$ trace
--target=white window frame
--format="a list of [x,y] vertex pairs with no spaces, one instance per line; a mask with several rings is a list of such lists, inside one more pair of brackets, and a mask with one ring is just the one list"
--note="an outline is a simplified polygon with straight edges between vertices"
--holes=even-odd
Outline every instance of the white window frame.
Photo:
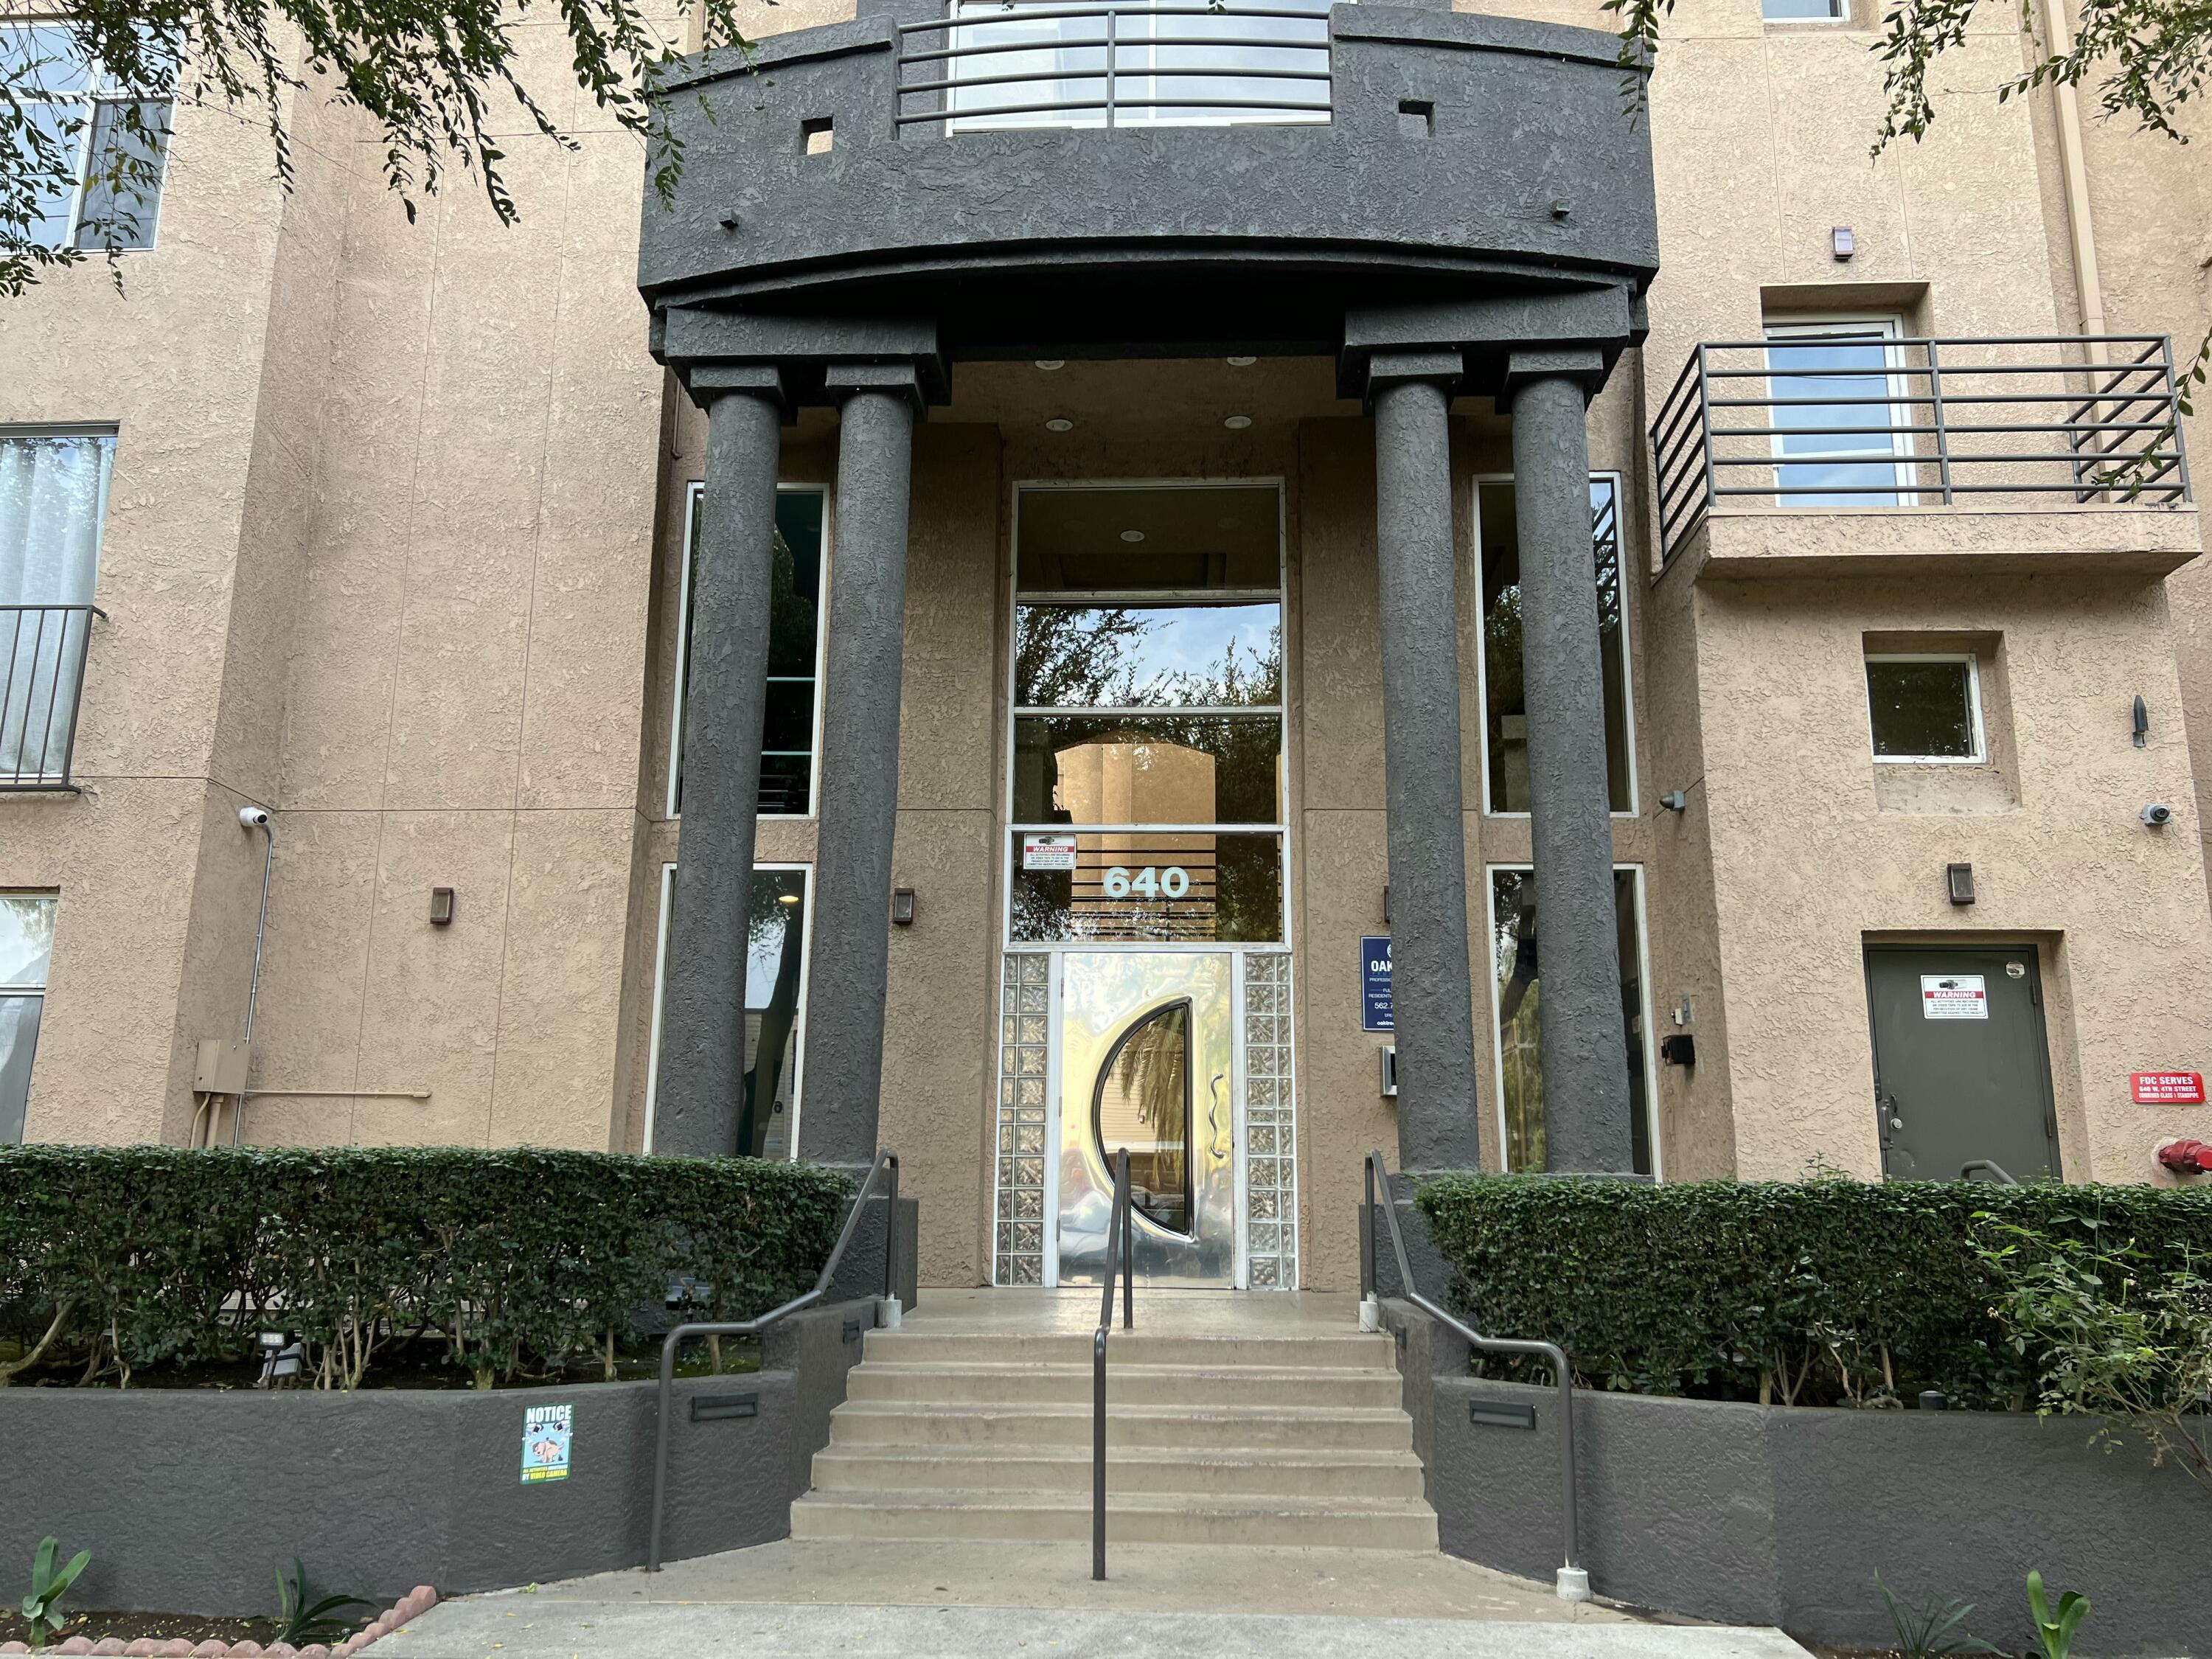
[[[1965,665],[1973,750],[1966,757],[1887,755],[1879,752],[1874,726],[1875,715],[1870,686],[1868,690],[1868,729],[1872,757],[1876,764],[1967,766],[1988,764],[1988,748],[1980,690],[1978,654],[1972,653],[1863,653],[1863,664],[1894,663],[1911,664],[1959,663]],[[1861,684],[1865,685],[1863,670]]]
[[1848,26],[1852,22],[1852,0],[1829,0],[1831,9],[1829,15],[1823,17],[1799,16],[1773,16],[1767,15],[1763,0],[1761,5],[1761,21],[1765,26],[1809,26],[1818,27]]
[[[1477,665],[1477,701],[1483,817],[1527,820],[1530,811],[1497,807],[1492,797],[1488,722],[1486,635],[1483,627],[1482,549],[1480,492],[1484,484],[1513,483],[1515,474],[1508,471],[1480,473],[1471,481],[1469,499]],[[1625,513],[1625,476],[1617,471],[1592,470],[1589,481],[1608,480],[1612,485],[1621,574],[1621,612],[1620,646],[1624,696],[1624,718],[1629,802],[1627,809],[1608,811],[1614,820],[1632,820],[1639,817],[1640,789],[1631,612],[1627,573],[1628,546],[1623,522]]]
[[[805,1052],[813,939],[813,918],[817,885],[813,866],[805,862],[760,861],[752,866],[756,873],[799,872],[804,875],[801,917],[804,946],[793,1020],[794,1030],[800,1042],[793,1060],[793,1091],[787,1157],[793,1161],[798,1160],[803,1108]],[[646,1091],[641,1150],[649,1155],[653,1150],[667,958],[672,927],[677,860],[662,862]]]
[[[39,1034],[33,1042],[32,1076],[27,1080],[24,1131],[27,1131],[31,1088],[34,1086],[37,1045],[44,1037],[44,1004],[50,985],[52,965],[50,945],[46,977],[35,984],[12,984],[0,987],[0,1000],[13,998],[34,998],[40,1002]],[[46,900],[52,904],[56,924],[55,933],[58,938],[58,891],[52,889],[27,888],[9,888],[0,890],[8,897],[31,897]],[[0,1141],[0,1145],[21,1144]]]
[[[1663,1150],[1660,1130],[1658,1081],[1651,997],[1650,946],[1644,865],[1618,860],[1611,866],[1615,873],[1630,872],[1634,899],[1638,951],[1638,986],[1643,1035],[1642,1051],[1645,1087],[1644,1107],[1654,1182],[1665,1180]],[[1503,1068],[1503,1036],[1496,960],[1498,920],[1496,907],[1495,873],[1533,874],[1533,864],[1509,860],[1483,865],[1485,932],[1482,971],[1488,985],[1492,1066],[1493,1122],[1500,1167],[1504,1168],[1508,1135]],[[1539,921],[1539,953],[1542,950]]]
[[[1291,653],[1288,626],[1287,486],[1282,474],[1203,478],[1023,478],[1012,483],[1010,559],[1005,574],[1006,664],[1002,694],[1007,713],[1002,758],[1001,857],[1005,861],[999,905],[999,934],[1001,951],[1287,951],[1291,950],[1295,909],[1291,886],[1291,830],[1287,804],[1295,785],[1289,755]],[[1271,823],[1138,824],[1060,824],[1022,822],[1013,817],[1016,720],[1022,714],[1160,713],[1159,709],[1043,709],[1014,703],[1015,641],[1019,623],[1019,507],[1024,490],[1129,489],[1254,489],[1271,486],[1277,498],[1278,583],[1272,592],[1285,626],[1282,701],[1271,708],[1279,722],[1282,780],[1277,799],[1279,820]],[[1279,941],[1192,941],[1017,940],[1012,937],[1012,890],[1016,872],[1012,837],[1021,833],[1123,834],[1135,830],[1160,834],[1273,835],[1278,838],[1281,872],[1282,937]],[[1155,590],[1040,590],[1054,593],[1083,593],[1103,603],[1154,604],[1169,596]],[[1249,715],[1272,712],[1268,704],[1218,709],[1177,708],[1176,714],[1216,713]],[[1246,589],[1206,590],[1225,600]]]
[[[112,103],[167,103],[173,120],[176,100],[116,89],[95,65],[85,64],[87,85],[80,93],[65,96],[20,95],[25,106],[84,107],[85,119],[77,140],[77,152],[65,226],[56,250],[75,248],[81,228],[84,198],[90,180],[93,143],[99,128],[100,105]],[[159,174],[140,206],[151,214],[143,246],[112,249],[117,256],[154,252],[157,244],[170,149],[174,130],[163,145]],[[43,15],[33,17],[0,17],[0,31],[30,31],[65,21],[64,17]]]
[[[1917,460],[1906,430],[1917,425],[1910,376],[1899,372],[1905,366],[1900,343],[1906,337],[1902,316],[1893,312],[1825,314],[1787,313],[1762,319],[1762,343],[1829,341],[1882,343],[1887,391],[1893,401],[1889,406],[1890,431],[1885,434],[1887,448],[1790,456],[1784,453],[1785,434],[1774,434],[1767,440],[1776,464],[1773,487],[1778,508],[1831,512],[1856,506],[1880,507],[1917,506]],[[1782,483],[1785,466],[1830,464],[1892,466],[1893,504],[1864,498],[1803,507],[1791,498],[1823,493],[1816,489],[1790,489]],[[1771,350],[1763,352],[1765,397],[1773,398],[1776,373]],[[1768,426],[1779,426],[1771,404],[1765,411]]]
[[[808,811],[803,814],[757,812],[763,820],[811,822],[817,815],[822,769],[825,670],[832,557],[832,518],[835,490],[830,485],[803,483],[779,483],[776,494],[817,494],[823,497],[823,549],[817,616],[812,730],[809,768]],[[681,821],[678,805],[683,746],[691,588],[698,510],[705,491],[703,479],[687,481],[677,625],[677,645],[665,803],[665,816],[670,822]]]

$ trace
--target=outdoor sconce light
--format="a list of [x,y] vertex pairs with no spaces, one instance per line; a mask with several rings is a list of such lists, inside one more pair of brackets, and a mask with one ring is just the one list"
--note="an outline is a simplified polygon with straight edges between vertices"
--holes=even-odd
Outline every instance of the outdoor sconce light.
[[1855,240],[1851,228],[1846,225],[1832,228],[1832,250],[1834,258],[1838,262],[1848,262],[1855,253]]
[[1670,811],[1680,813],[1686,811],[1686,795],[1685,791],[1674,790],[1662,794],[1659,799],[1659,803],[1662,807]]
[[450,886],[434,886],[431,890],[428,918],[431,925],[438,927],[448,926],[453,921],[455,914],[455,889]]
[[1382,916],[1383,924],[1387,927],[1390,924],[1390,885],[1386,882],[1382,890]]
[[1971,905],[1977,902],[1972,868],[1970,863],[1954,863],[1947,866],[1947,880],[1949,902],[1957,906]]
[[915,923],[916,907],[916,891],[914,888],[903,887],[895,890],[892,899],[891,915],[892,925],[899,927],[910,927]]
[[2142,696],[2138,695],[2133,699],[2132,714],[2132,745],[2140,749],[2146,747],[2148,727],[2148,718],[2146,702]]
[[1679,1032],[1662,1036],[1659,1045],[1660,1056],[1664,1063],[1690,1067],[1696,1064],[1695,1038],[1692,1032]]

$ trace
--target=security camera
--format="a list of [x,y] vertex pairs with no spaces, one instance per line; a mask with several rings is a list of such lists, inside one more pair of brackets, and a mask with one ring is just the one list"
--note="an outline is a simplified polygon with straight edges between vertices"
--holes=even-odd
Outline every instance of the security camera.
[[240,809],[238,817],[241,827],[250,830],[258,828],[265,829],[270,824],[270,814],[264,808],[249,805]]
[[2172,817],[2173,811],[2169,805],[2154,803],[2143,807],[2140,814],[2142,821],[2148,826],[2158,828],[2167,824]]

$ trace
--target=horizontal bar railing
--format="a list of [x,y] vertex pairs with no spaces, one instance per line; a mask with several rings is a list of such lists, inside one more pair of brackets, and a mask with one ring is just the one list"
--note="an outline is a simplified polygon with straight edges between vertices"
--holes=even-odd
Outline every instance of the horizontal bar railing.
[[1717,506],[1732,501],[1777,507],[1957,505],[1962,498],[2063,498],[2074,504],[2188,501],[2191,495],[2169,340],[2162,336],[1905,337],[1805,332],[1759,340],[1698,345],[1650,427],[1662,555],[1669,560]]
[[659,1366],[653,1492],[647,1571],[661,1571],[663,1527],[676,1358],[682,1342],[696,1337],[756,1336],[789,1316],[817,1304],[826,1296],[877,1181],[885,1179],[885,1227],[883,1297],[888,1300],[896,1290],[899,1158],[893,1151],[880,1151],[854,1196],[854,1202],[812,1289],[750,1321],[684,1323],[670,1330],[664,1340]]
[[[939,122],[947,131],[1024,125],[1158,125],[1237,121],[1326,123],[1333,112],[1333,83],[1327,10],[1264,5],[1148,4],[1138,0],[1107,0],[1107,3],[966,7],[944,17],[897,26],[894,123],[901,128]],[[1293,26],[1282,33],[1249,30],[1253,23]],[[1021,56],[1046,60],[1037,67],[1025,67]],[[1053,32],[1014,35],[1044,24]]]
[[0,626],[12,636],[3,673],[0,673],[0,792],[71,791],[74,749],[93,617],[106,620],[106,612],[91,604],[0,605]]

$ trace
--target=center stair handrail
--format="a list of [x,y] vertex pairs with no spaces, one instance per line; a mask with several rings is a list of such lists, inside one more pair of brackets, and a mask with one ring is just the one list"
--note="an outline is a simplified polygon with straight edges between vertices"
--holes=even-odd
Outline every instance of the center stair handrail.
[[1129,1152],[1124,1146],[1115,1153],[1114,1198],[1106,1242],[1107,1261],[1100,1320],[1094,1337],[1093,1504],[1093,1581],[1105,1580],[1107,1349],[1112,1323],[1117,1269],[1122,1292],[1124,1329],[1133,1328],[1133,1297],[1131,1239]]
[[885,1180],[886,1220],[883,1297],[887,1299],[895,1294],[899,1158],[894,1152],[880,1150],[857,1193],[832,1249],[811,1290],[750,1321],[682,1323],[671,1330],[664,1340],[659,1369],[655,1461],[647,1571],[660,1571],[665,1492],[669,1448],[674,1367],[679,1346],[688,1337],[755,1336],[788,1316],[820,1302],[826,1296],[842,1259],[857,1228],[866,1202],[880,1177]]
[[[1370,1150],[1364,1160],[1367,1214],[1381,1214],[1388,1226],[1404,1299],[1452,1330],[1480,1352],[1526,1355],[1542,1358],[1552,1366],[1559,1391],[1562,1475],[1564,1561],[1555,1580],[1558,1595],[1564,1600],[1580,1601],[1589,1598],[1588,1574],[1580,1564],[1572,1370],[1564,1350],[1552,1342],[1486,1337],[1421,1293],[1416,1287],[1391,1194],[1390,1177],[1380,1150]],[[1380,1274],[1372,1247],[1363,1252],[1362,1298],[1376,1296]],[[1379,1206],[1376,1200],[1378,1182],[1384,1199]]]

